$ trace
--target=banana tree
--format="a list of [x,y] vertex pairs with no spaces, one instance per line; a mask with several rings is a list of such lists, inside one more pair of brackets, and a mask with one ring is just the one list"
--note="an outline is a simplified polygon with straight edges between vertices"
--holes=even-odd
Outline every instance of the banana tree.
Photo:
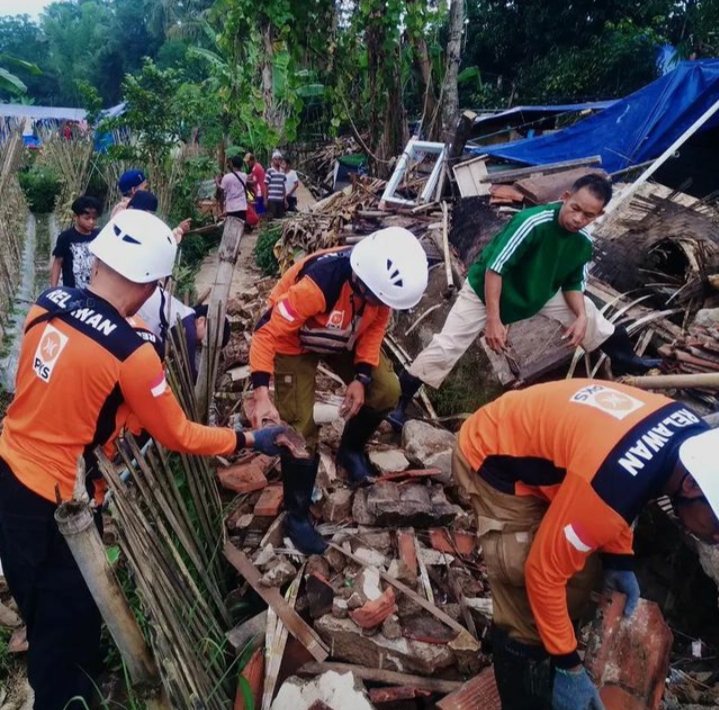
[[[21,79],[3,66],[0,66],[0,92],[16,96],[27,94],[27,87]],[[23,69],[36,76],[41,74],[41,70],[34,64],[4,53],[0,53],[0,64],[15,66]]]

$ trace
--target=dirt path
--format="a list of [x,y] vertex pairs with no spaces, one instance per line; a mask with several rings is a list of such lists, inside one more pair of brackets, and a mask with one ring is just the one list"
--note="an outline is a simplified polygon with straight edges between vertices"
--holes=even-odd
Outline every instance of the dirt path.
[[[255,264],[254,251],[259,231],[255,230],[243,236],[240,247],[240,251],[233,277],[231,293],[232,297],[245,293],[254,286],[255,282],[263,276]],[[213,285],[216,267],[216,257],[217,251],[213,250],[204,260],[195,279],[196,294],[202,294]],[[298,208],[300,212],[307,211],[316,201],[307,188],[301,182],[297,190],[298,202]]]

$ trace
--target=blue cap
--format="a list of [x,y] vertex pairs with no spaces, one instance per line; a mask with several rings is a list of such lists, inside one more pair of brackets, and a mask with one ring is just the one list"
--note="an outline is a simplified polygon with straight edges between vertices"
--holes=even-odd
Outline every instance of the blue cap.
[[145,175],[141,170],[133,169],[123,173],[119,179],[118,183],[118,187],[121,193],[124,195],[128,194],[132,189],[137,187],[147,180]]
[[157,211],[158,207],[158,200],[155,194],[149,191],[136,191],[128,203],[128,209],[136,209],[153,213]]

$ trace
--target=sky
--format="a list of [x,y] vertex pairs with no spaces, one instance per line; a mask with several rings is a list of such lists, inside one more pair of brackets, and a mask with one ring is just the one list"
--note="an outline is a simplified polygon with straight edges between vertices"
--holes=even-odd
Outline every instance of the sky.
[[52,0],[0,0],[0,15],[27,14],[34,18],[36,18],[45,6],[49,5]]

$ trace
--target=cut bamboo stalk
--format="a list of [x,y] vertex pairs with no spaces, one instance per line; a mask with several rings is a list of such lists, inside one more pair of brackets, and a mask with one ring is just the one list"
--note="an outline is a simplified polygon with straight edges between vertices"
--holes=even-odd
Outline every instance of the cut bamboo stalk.
[[696,388],[719,389],[719,373],[703,373],[701,374],[659,375],[649,376],[629,376],[621,379],[623,383],[642,389],[673,389]]
[[[142,634],[109,563],[108,558],[88,502],[72,500],[61,504],[55,512],[55,519],[110,632],[127,666],[134,688],[142,693],[150,710],[171,710],[163,689],[157,667],[146,644]],[[78,473],[78,477],[84,481],[84,463]]]

